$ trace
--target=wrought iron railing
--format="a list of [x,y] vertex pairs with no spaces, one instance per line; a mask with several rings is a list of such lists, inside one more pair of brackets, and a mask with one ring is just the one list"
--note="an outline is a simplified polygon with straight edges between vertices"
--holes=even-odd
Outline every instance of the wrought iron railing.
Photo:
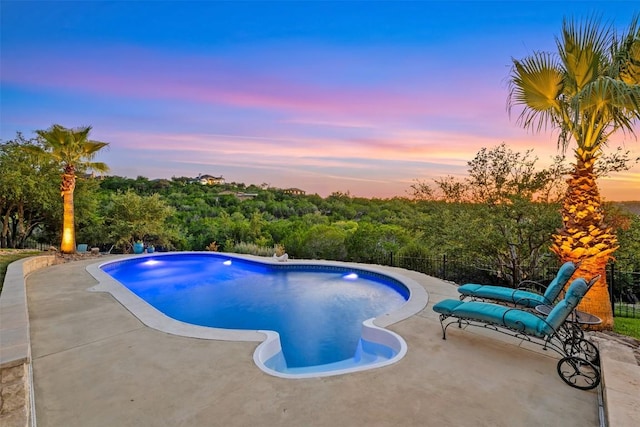
[[[607,282],[609,286],[609,290],[614,316],[623,317],[640,318],[640,271],[628,271],[631,269],[621,269],[618,263],[613,262],[608,265],[607,272]],[[627,263],[630,265],[637,265],[637,263]]]
[[36,250],[45,251],[49,250],[50,247],[55,246],[50,243],[44,243],[36,241],[35,239],[30,238],[25,240],[24,240],[20,246],[16,249],[32,249]]

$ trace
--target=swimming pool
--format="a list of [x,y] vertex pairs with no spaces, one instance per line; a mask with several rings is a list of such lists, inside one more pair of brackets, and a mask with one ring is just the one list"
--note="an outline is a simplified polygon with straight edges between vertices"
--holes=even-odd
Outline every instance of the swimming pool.
[[[276,262],[268,258],[197,252],[184,252],[131,257],[87,268],[101,283],[91,290],[110,292],[146,324],[168,332],[182,335],[223,339],[262,341],[254,354],[254,361],[264,371],[273,375],[290,378],[332,375],[383,366],[398,361],[406,352],[406,344],[401,337],[383,327],[409,316],[407,309],[415,311],[421,299],[426,306],[426,293],[423,288],[407,278],[354,264],[304,261]],[[112,275],[118,282],[108,280]]]

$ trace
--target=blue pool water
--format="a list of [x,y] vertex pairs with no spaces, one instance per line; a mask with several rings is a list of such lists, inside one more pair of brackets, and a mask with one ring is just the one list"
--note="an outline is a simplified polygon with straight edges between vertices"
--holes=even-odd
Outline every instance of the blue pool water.
[[265,264],[218,254],[197,254],[191,253],[129,259],[103,265],[102,270],[120,282],[135,294],[166,315],[180,321],[203,326],[230,329],[271,330],[279,333],[282,353],[268,363],[275,370],[284,371],[324,365],[338,364],[356,359],[393,356],[391,349],[361,339],[363,321],[397,309],[407,301],[409,293],[406,287],[394,279],[369,271],[330,266],[291,264]]

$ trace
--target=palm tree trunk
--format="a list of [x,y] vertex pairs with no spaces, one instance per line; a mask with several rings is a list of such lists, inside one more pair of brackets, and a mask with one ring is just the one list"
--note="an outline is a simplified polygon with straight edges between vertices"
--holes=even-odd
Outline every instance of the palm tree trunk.
[[61,247],[61,252],[65,254],[72,254],[76,252],[74,213],[74,203],[75,177],[75,169],[73,165],[67,165],[62,176],[61,193],[63,200],[63,225]]
[[605,257],[592,257],[584,260],[580,266],[576,276],[590,279],[599,275],[600,277],[583,299],[577,308],[582,311],[593,314],[602,319],[602,323],[594,328],[602,330],[612,330],[614,321],[613,315],[608,287],[606,280],[606,266],[609,260]]
[[610,302],[610,297],[606,280],[606,266],[614,251],[618,248],[617,239],[611,228],[605,225],[600,196],[593,168],[594,159],[583,161],[578,159],[575,169],[568,181],[568,187],[562,210],[563,226],[553,237],[554,241],[551,250],[559,256],[562,262],[571,261],[581,261],[580,267],[574,277],[584,277],[587,281],[599,275],[599,279],[583,299],[577,309],[599,316],[603,321],[598,329],[613,329],[613,314]]

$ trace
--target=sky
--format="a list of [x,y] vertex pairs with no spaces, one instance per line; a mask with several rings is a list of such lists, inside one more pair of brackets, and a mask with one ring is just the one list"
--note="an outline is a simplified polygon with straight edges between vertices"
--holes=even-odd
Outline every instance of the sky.
[[[66,127],[92,126],[91,138],[111,144],[96,160],[109,164],[111,175],[151,178],[191,177],[206,174],[223,177],[228,182],[298,188],[324,197],[336,192],[371,198],[407,197],[414,182],[427,182],[450,175],[461,178],[467,175],[467,163],[483,148],[490,149],[504,143],[517,153],[532,149],[539,168],[547,166],[558,152],[557,134],[549,130],[534,134],[517,124],[517,113],[507,111],[508,80],[513,58],[521,59],[537,51],[556,51],[555,39],[560,33],[563,18],[585,20],[594,16],[622,32],[640,10],[639,2],[629,1],[358,1],[263,1],[255,2],[233,1],[0,1],[0,138],[4,141],[14,139],[18,131],[31,138],[36,130],[59,124]],[[640,164],[598,181],[605,200],[640,200]],[[640,157],[640,139],[621,134],[611,141],[608,148],[621,147]]]

